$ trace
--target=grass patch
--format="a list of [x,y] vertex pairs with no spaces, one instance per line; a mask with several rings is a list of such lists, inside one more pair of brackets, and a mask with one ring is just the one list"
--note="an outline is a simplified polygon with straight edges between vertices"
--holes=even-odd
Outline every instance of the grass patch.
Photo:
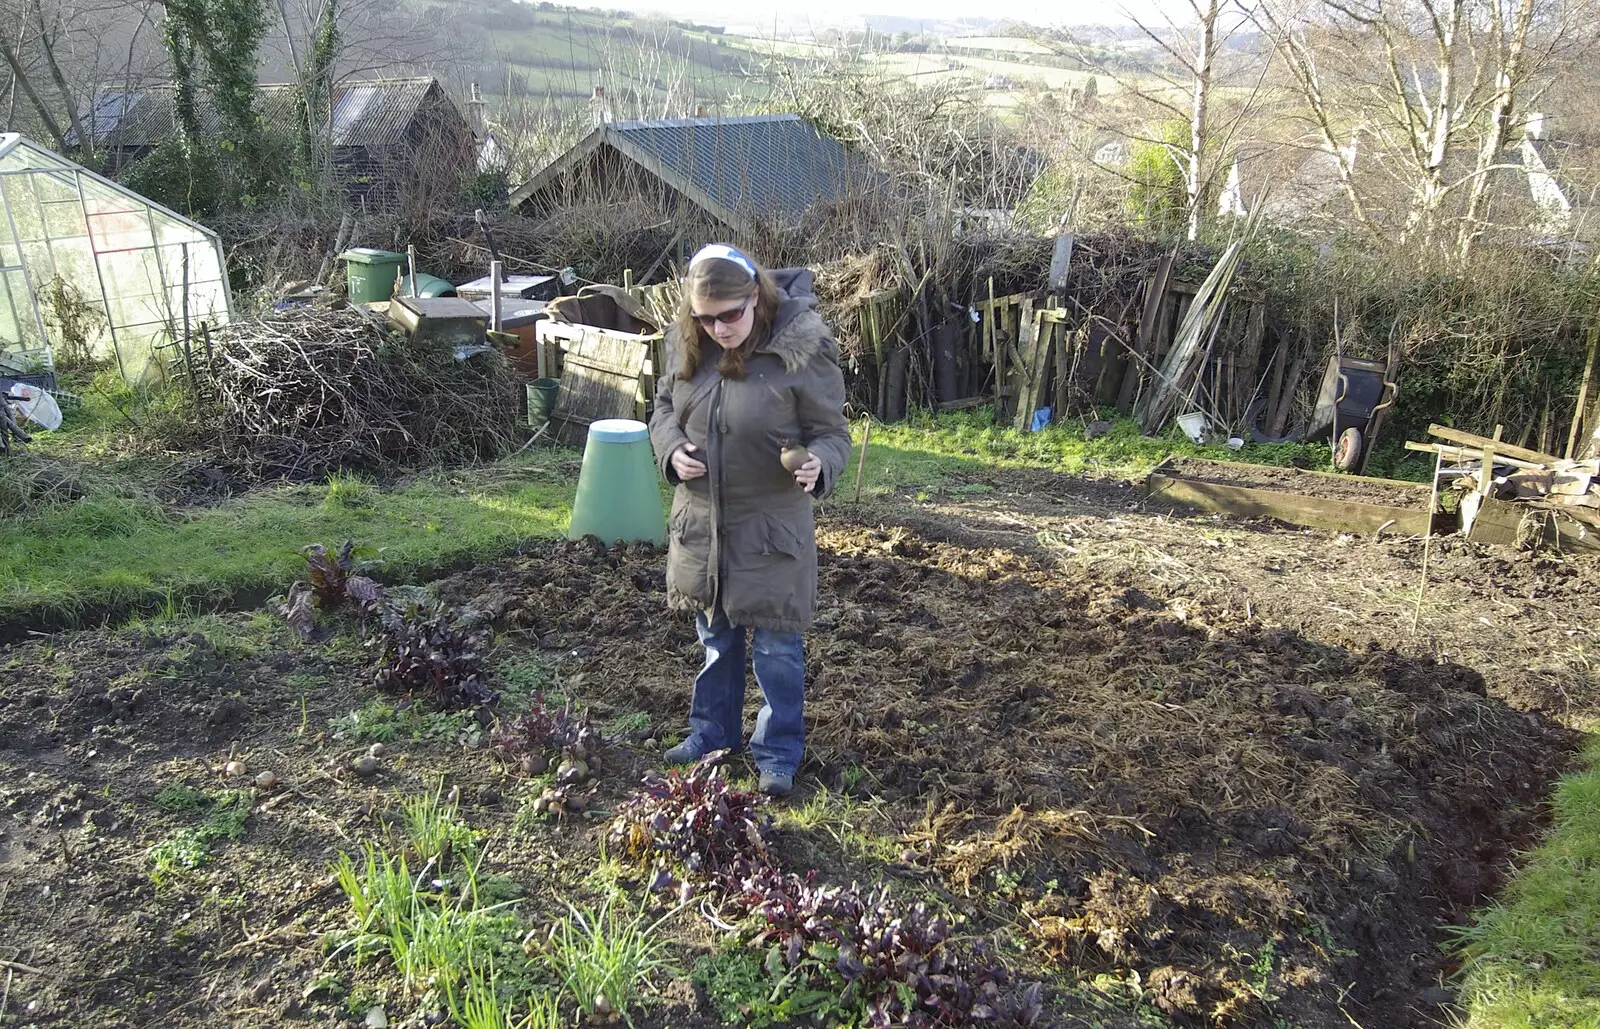
[[641,993],[652,975],[670,970],[667,939],[660,931],[661,923],[676,914],[676,910],[651,923],[646,908],[630,913],[615,897],[596,908],[570,907],[569,916],[558,924],[547,945],[548,956],[567,993],[588,1021],[607,1021],[614,1012],[626,1017],[639,1003]]
[[564,529],[570,510],[572,486],[535,480],[548,469],[528,458],[497,464],[497,475],[482,483],[469,477],[429,476],[363,504],[359,498],[372,487],[338,479],[326,486],[285,487],[258,492],[209,508],[175,511],[148,502],[116,497],[94,497],[29,518],[11,520],[0,538],[0,617],[70,618],[86,612],[163,610],[189,601],[208,606],[243,591],[284,589],[305,564],[296,551],[309,542],[358,539],[378,550],[386,572],[401,579],[502,554],[529,538],[555,536]]
[[212,797],[182,787],[168,786],[157,795],[156,801],[163,809],[178,812],[207,812],[200,825],[181,829],[150,848],[147,854],[151,867],[151,877],[158,885],[179,870],[193,870],[210,862],[212,844],[219,841],[237,839],[242,836],[251,805],[251,797],[247,791],[225,790]]
[[483,738],[483,728],[472,711],[444,712],[429,711],[417,704],[398,706],[392,701],[379,698],[330,721],[330,732],[335,739],[356,743],[418,742],[452,740],[474,744]]
[[1584,769],[1561,780],[1553,797],[1554,825],[1548,838],[1528,855],[1497,903],[1477,915],[1474,923],[1458,932],[1466,961],[1460,995],[1470,1029],[1600,1029],[1600,736],[1592,735],[1583,755]]
[[[1085,437],[1083,423],[1062,422],[1033,433],[995,426],[991,410],[985,408],[936,416],[916,411],[905,423],[873,426],[862,492],[880,495],[939,487],[956,496],[985,493],[984,484],[961,481],[966,477],[999,468],[1029,468],[1119,478],[1140,478],[1166,457],[1175,455],[1267,465],[1327,469],[1330,458],[1328,446],[1319,443],[1247,444],[1237,452],[1222,445],[1197,445],[1175,428],[1158,437],[1145,437],[1131,419],[1117,419],[1107,434],[1093,440]],[[853,495],[854,463],[840,486],[843,495]],[[861,433],[858,427],[854,434],[858,459]]]

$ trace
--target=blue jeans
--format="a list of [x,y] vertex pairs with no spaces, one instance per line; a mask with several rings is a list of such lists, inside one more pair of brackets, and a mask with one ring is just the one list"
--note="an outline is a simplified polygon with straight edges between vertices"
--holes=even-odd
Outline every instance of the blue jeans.
[[[795,776],[804,750],[804,660],[802,634],[757,629],[753,633],[753,666],[765,700],[749,742],[758,769]],[[705,664],[694,683],[689,719],[692,741],[702,754],[723,748],[738,752],[742,743],[743,707],[746,684],[746,627],[732,625],[720,609],[709,623],[703,613],[696,615],[696,631],[706,653]]]

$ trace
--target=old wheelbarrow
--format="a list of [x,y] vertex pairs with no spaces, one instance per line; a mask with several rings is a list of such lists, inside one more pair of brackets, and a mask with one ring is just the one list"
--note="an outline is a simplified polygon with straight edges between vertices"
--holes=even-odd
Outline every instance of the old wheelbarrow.
[[1253,405],[1247,416],[1253,439],[1258,442],[1282,442],[1296,440],[1329,441],[1334,466],[1342,471],[1364,472],[1372,446],[1387,413],[1397,399],[1400,350],[1397,341],[1391,341],[1387,361],[1342,356],[1339,352],[1329,358],[1309,420],[1284,437],[1268,436],[1254,423],[1265,404]]
[[1341,471],[1364,472],[1371,448],[1387,412],[1398,396],[1399,347],[1392,342],[1386,362],[1336,355],[1329,360],[1305,436],[1308,440],[1330,440],[1334,466]]

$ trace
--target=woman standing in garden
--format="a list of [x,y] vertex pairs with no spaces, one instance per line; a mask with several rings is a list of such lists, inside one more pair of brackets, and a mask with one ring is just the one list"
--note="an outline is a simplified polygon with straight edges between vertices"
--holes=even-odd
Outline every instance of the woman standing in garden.
[[741,748],[747,635],[751,635],[754,673],[765,698],[750,741],[763,793],[790,793],[803,753],[804,660],[801,634],[814,620],[817,589],[817,555],[813,501],[832,490],[848,461],[850,442],[837,344],[815,308],[811,272],[801,269],[767,271],[733,247],[713,243],[691,259],[680,318],[667,332],[667,368],[661,377],[649,432],[662,474],[676,487],[670,523],[667,586],[670,607],[693,612],[706,660],[693,686],[687,739],[665,755],[672,763],[689,763],[714,750]]

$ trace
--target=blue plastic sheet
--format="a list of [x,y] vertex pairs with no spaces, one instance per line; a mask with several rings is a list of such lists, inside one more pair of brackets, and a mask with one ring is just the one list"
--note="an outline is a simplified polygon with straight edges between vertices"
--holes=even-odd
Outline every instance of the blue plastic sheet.
[[1035,411],[1030,428],[1031,433],[1040,431],[1050,423],[1052,415],[1052,407],[1045,407]]

